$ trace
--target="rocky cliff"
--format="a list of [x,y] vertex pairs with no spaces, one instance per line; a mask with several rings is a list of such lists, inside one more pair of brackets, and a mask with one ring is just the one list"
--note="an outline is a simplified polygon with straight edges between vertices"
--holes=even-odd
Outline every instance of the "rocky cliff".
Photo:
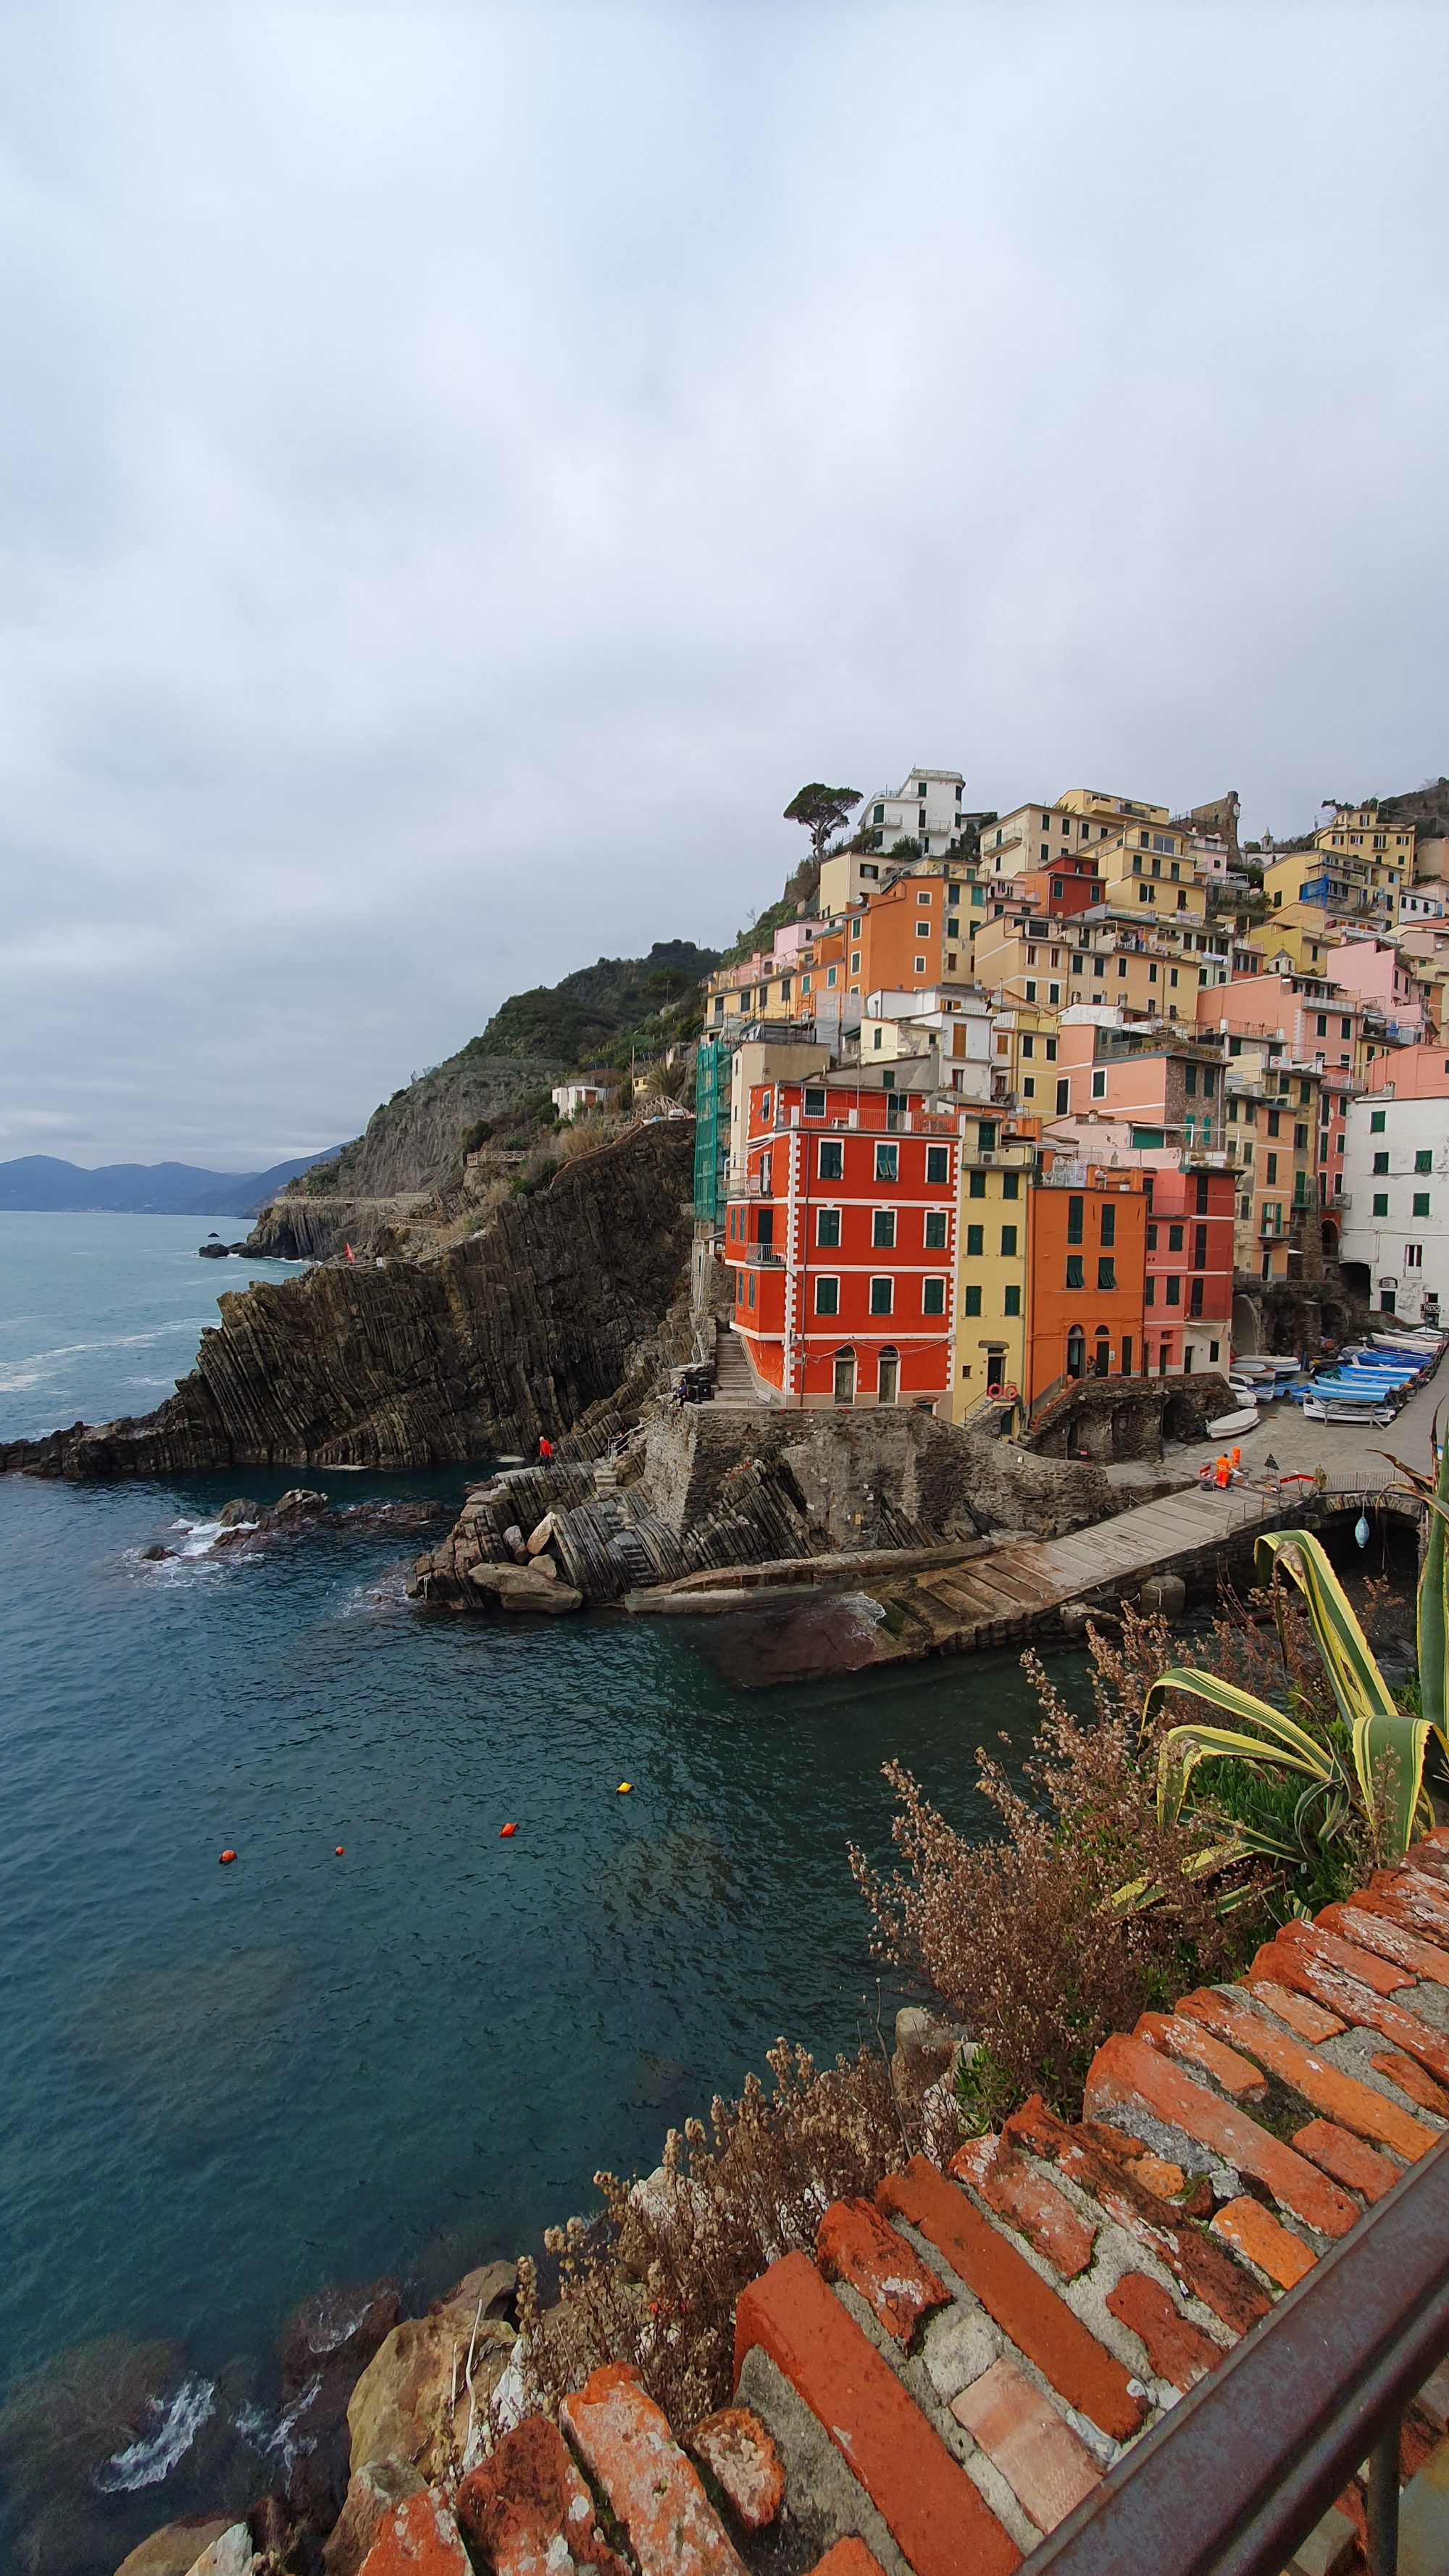
[[617,1388],[684,1283],[689,1244],[694,1122],[674,1119],[638,1129],[615,1145],[564,1164],[546,1189],[507,1202],[479,1234],[424,1264],[316,1268],[301,1279],[255,1286],[220,1298],[221,1326],[204,1333],[196,1367],[157,1412],[0,1449],[0,1468],[81,1478],[182,1472],[225,1465],[405,1467],[533,1449],[541,1431],[555,1436]]

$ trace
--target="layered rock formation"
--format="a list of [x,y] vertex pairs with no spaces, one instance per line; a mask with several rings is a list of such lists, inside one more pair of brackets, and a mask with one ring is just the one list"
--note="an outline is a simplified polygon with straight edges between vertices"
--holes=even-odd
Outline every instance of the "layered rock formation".
[[643,1127],[608,1149],[563,1165],[547,1189],[505,1203],[481,1233],[426,1264],[315,1268],[301,1279],[261,1284],[220,1298],[221,1326],[204,1333],[196,1367],[168,1402],[147,1417],[72,1429],[0,1450],[0,1468],[76,1478],[175,1473],[235,1465],[411,1467],[533,1449],[541,1432],[556,1436],[619,1386],[681,1287],[689,1242],[694,1124],[680,1119]]

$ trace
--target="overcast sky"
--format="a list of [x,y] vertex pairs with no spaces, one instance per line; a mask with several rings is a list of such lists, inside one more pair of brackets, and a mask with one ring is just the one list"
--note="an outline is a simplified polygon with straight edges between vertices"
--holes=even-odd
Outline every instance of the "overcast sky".
[[779,811],[803,780],[895,787],[918,761],[961,768],[971,804],[1000,808],[1085,783],[1181,806],[1238,787],[1247,831],[1303,829],[1324,796],[1394,791],[1449,769],[1445,642],[1449,9],[1383,0],[1143,0],[1141,5],[814,0],[278,0],[0,0],[0,1152],[255,1166],[353,1134],[382,1096],[477,1033],[506,992],[674,935],[721,943],[773,895],[805,844]]

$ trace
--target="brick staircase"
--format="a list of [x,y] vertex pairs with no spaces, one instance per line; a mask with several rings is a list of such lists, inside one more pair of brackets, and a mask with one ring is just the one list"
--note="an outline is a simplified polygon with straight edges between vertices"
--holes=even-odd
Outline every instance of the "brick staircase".
[[[994,2135],[966,2143],[944,2172],[918,2155],[867,2199],[824,2209],[813,2254],[789,2251],[743,2292],[736,2310],[735,2403],[692,2431],[687,2452],[627,2366],[602,2368],[550,2419],[529,2417],[452,2494],[413,2495],[394,2512],[365,2561],[365,2576],[588,2576],[988,2576],[1022,2565],[1139,2435],[1156,2423],[1449,2126],[1449,1829],[1437,1830],[1351,1900],[1276,1935],[1238,1984],[1196,1991],[1107,2041],[1092,2064],[1082,2122],[1068,2125],[1033,2097]],[[1403,2574],[1449,2566],[1449,2364],[1408,2411],[1401,2445]],[[1355,2483],[1300,2547],[1294,2576],[1363,2568],[1364,2503]]]

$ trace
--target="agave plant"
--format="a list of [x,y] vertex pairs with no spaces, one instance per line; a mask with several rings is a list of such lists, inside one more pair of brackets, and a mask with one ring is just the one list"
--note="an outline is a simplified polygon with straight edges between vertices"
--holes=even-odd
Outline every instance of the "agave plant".
[[1258,1854],[1301,1865],[1308,1842],[1324,1843],[1357,1814],[1384,1858],[1397,1857],[1434,1817],[1422,1780],[1426,1747],[1435,1733],[1444,1741],[1446,1608],[1445,1523],[1449,1516],[1449,1468],[1441,1461],[1437,1487],[1423,1494],[1430,1505],[1430,1538],[1419,1588],[1418,1627],[1423,1715],[1408,1714],[1397,1705],[1321,1544],[1305,1532],[1277,1532],[1258,1539],[1254,1559],[1261,1574],[1280,1569],[1304,1596],[1319,1653],[1343,1729],[1326,1735],[1217,1675],[1179,1667],[1162,1674],[1146,1694],[1145,1719],[1168,1691],[1193,1696],[1238,1722],[1233,1727],[1187,1722],[1170,1728],[1159,1753],[1159,1816],[1164,1825],[1183,1821],[1190,1807],[1193,1776],[1202,1762],[1226,1758],[1284,1786],[1302,1779],[1290,1840],[1279,1817],[1235,1819],[1232,1843],[1213,1855],[1217,1859]]

